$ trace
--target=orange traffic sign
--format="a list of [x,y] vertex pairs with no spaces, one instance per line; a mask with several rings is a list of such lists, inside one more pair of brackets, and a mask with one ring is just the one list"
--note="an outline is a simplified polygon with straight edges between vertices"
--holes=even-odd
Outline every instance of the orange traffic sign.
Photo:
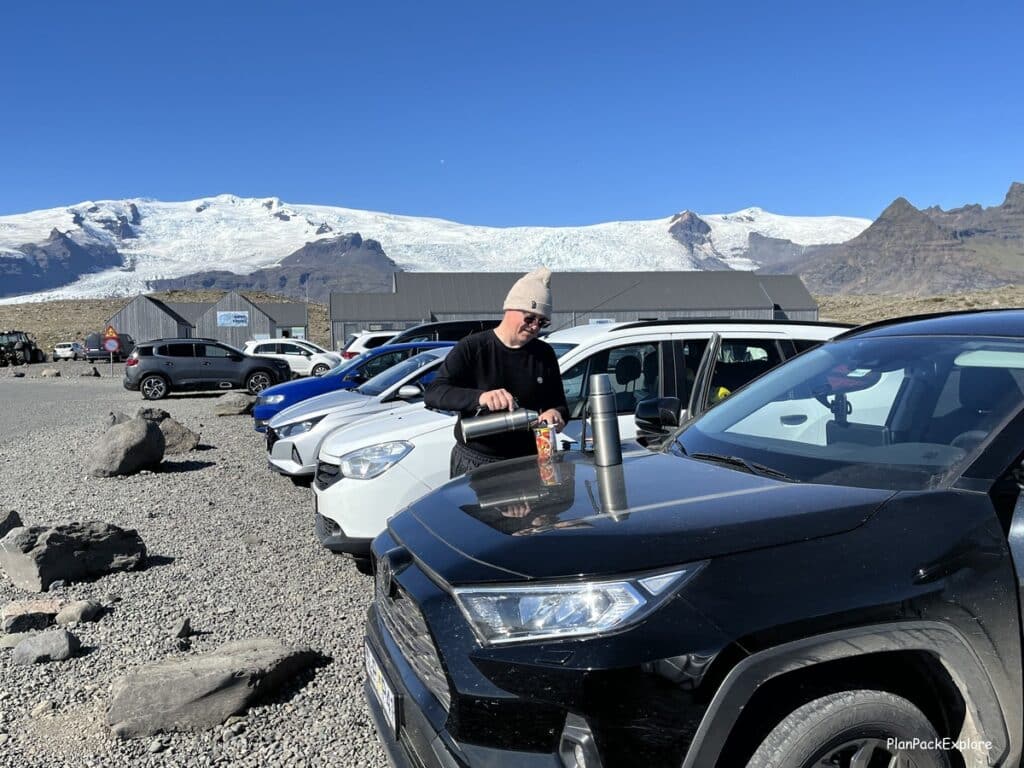
[[118,338],[118,333],[112,325],[108,325],[104,333],[104,338]]

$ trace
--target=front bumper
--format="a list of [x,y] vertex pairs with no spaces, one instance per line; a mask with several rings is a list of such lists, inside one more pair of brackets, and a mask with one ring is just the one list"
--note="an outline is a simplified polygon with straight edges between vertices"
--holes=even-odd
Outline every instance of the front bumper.
[[350,555],[357,558],[370,558],[372,538],[349,537],[344,530],[335,522],[315,512],[314,517],[316,534],[322,546],[335,553]]
[[[278,473],[290,476],[312,477],[316,469],[316,456],[315,449],[310,444],[315,442],[302,439],[310,434],[304,433],[294,438],[278,438],[267,429],[268,455],[268,466]],[[318,450],[318,441],[315,446]]]

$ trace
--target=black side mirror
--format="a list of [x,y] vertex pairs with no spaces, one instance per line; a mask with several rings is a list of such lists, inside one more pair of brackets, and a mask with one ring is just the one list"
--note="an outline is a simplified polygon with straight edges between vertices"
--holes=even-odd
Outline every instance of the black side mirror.
[[679,426],[682,409],[680,399],[673,397],[665,397],[663,398],[653,398],[641,401],[637,405],[635,411],[635,419],[638,435],[663,435],[671,429]]

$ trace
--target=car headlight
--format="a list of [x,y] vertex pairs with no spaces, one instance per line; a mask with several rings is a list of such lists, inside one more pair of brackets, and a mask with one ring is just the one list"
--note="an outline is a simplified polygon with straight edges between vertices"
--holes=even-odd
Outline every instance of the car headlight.
[[259,396],[257,399],[257,405],[268,405],[277,404],[283,402],[286,396],[282,394],[272,394],[274,395]]
[[452,593],[479,640],[486,645],[556,639],[600,634],[618,630],[643,618],[694,576],[706,563],[698,563],[673,570],[631,579],[548,584],[531,586],[506,586],[455,588]]
[[379,476],[407,455],[414,447],[405,441],[394,441],[371,446],[346,454],[340,458],[340,465],[343,476],[358,479],[369,479]]
[[279,437],[289,437],[298,435],[309,431],[325,417],[320,415],[319,417],[311,418],[306,420],[285,425],[275,430]]

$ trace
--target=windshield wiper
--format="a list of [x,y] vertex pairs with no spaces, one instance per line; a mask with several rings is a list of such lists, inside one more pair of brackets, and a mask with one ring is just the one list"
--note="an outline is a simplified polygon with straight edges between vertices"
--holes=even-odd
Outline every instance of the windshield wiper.
[[751,462],[739,456],[722,455],[711,453],[699,453],[689,454],[690,458],[718,463],[742,469],[752,474],[770,477],[784,481],[797,482],[795,479],[785,473],[762,464]]

